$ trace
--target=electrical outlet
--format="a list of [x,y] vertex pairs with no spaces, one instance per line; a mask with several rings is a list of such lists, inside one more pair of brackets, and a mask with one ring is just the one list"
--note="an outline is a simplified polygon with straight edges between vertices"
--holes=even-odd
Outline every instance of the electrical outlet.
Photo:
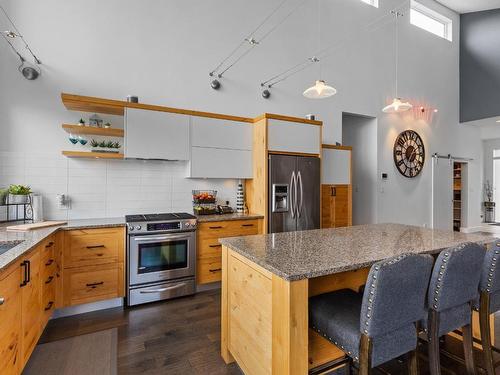
[[68,196],[64,194],[58,194],[57,197],[58,208],[62,210],[66,210],[70,208],[70,201]]

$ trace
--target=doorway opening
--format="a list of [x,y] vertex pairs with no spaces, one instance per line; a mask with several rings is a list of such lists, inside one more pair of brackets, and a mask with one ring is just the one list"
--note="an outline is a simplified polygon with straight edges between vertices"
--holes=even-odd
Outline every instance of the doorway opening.
[[377,136],[377,119],[373,117],[349,113],[343,113],[342,118],[342,141],[343,145],[352,147],[352,225],[371,224],[377,223],[377,177],[378,173],[377,152],[378,145]]
[[460,231],[468,226],[468,172],[469,164],[465,161],[449,159],[440,159],[433,156],[432,193],[432,227],[436,229]]

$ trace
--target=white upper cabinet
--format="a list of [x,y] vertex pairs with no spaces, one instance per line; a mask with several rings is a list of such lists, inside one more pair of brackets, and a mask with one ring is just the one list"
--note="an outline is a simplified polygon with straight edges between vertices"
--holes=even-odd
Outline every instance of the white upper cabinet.
[[126,108],[125,115],[125,129],[124,148],[125,158],[153,159],[170,160],[189,160],[190,153],[189,140],[189,130],[190,116],[166,112],[130,108]]
[[345,184],[351,184],[351,150],[347,149],[339,149],[323,148],[322,155],[322,184],[336,184],[340,185]]
[[268,151],[288,152],[314,154],[321,154],[321,126],[316,125],[270,119],[268,121]]
[[252,154],[253,132],[253,124],[219,119],[193,116],[191,120],[191,155],[190,172],[188,177],[195,178],[228,178],[241,179],[252,178]]
[[191,145],[198,147],[206,147],[241,150],[252,150],[253,124],[205,117],[193,117],[191,121]]

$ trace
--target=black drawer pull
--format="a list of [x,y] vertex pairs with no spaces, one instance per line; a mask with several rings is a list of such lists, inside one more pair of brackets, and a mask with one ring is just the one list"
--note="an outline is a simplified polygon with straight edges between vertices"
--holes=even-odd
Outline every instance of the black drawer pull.
[[46,306],[44,310],[47,311],[51,309],[53,307],[54,303],[53,301],[50,301],[47,306]]
[[253,224],[242,224],[242,227],[252,227],[255,225]]
[[215,248],[222,247],[222,245],[220,244],[216,244],[218,245],[209,245],[210,248]]
[[221,229],[224,227],[220,226],[210,226],[209,229]]
[[50,241],[45,247],[45,248],[49,248],[53,246],[54,244],[54,242]]
[[50,277],[46,280],[48,281],[45,281],[45,284],[47,284],[51,283],[54,278],[53,276],[48,276]]
[[53,264],[54,260],[53,259],[49,259],[47,262],[46,264],[45,262],[45,266],[51,266],[49,265]]
[[92,249],[103,248],[106,246],[104,245],[94,245],[92,246],[86,246],[87,249]]
[[87,283],[86,286],[94,289],[95,288],[100,285],[102,285],[105,283],[103,282],[97,282],[95,283]]
[[216,268],[218,269],[209,269],[209,272],[214,273],[219,272],[223,269],[219,268]]

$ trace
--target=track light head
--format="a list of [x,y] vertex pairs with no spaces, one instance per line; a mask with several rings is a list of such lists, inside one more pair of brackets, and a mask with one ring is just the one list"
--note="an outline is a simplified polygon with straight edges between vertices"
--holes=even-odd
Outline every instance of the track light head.
[[14,32],[15,31],[9,30],[7,30],[3,32],[5,36],[7,36],[9,38],[13,39],[19,36],[19,35]]
[[215,79],[212,82],[211,80],[211,85],[212,89],[216,90],[220,89],[221,85],[219,80]]
[[264,99],[268,99],[271,95],[271,92],[267,89],[266,89],[262,91],[262,96]]

